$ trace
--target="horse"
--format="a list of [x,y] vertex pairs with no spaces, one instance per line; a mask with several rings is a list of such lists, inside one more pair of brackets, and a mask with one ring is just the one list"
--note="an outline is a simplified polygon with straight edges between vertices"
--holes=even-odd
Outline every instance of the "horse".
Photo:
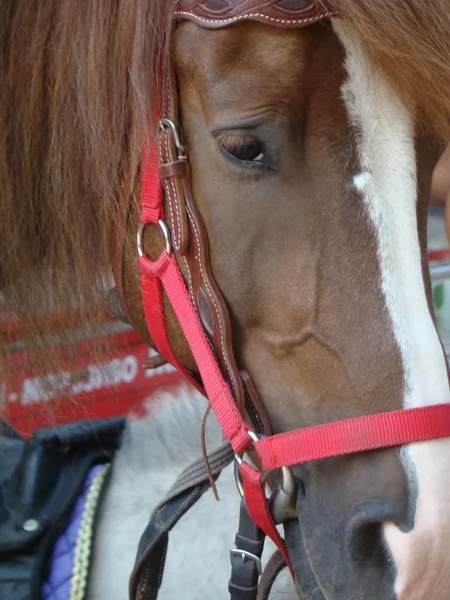
[[[50,301],[61,312],[76,304],[88,323],[95,322],[97,307],[104,306],[105,283],[113,269],[123,311],[142,338],[176,364],[195,386],[201,387],[193,344],[157,280],[149,294],[142,296],[141,286],[152,274],[138,267],[162,257],[182,276],[194,307],[188,311],[208,358],[214,349],[217,369],[210,364],[224,397],[234,396],[241,412],[266,436],[374,415],[444,407],[450,402],[448,368],[433,318],[426,261],[426,220],[431,174],[450,130],[449,8],[444,0],[370,0],[307,1],[155,0],[97,0],[88,6],[60,1],[1,1],[1,10],[0,289],[21,318],[37,365],[58,364],[50,325],[39,318]],[[286,551],[300,599],[444,599],[450,589],[447,541],[450,529],[449,440],[428,435],[421,444],[416,438],[366,451],[320,456],[291,465],[296,497],[284,524]],[[150,221],[143,220],[139,209],[140,179],[159,139],[160,176],[165,182],[164,211],[143,203]],[[250,441],[234,441],[241,472],[249,472],[241,455]],[[145,314],[150,311],[159,325],[156,334]],[[254,450],[263,441],[252,431]]]

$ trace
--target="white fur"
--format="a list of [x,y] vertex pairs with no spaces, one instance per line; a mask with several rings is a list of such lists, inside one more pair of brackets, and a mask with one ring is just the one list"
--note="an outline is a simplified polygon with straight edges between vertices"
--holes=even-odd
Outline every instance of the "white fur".
[[[88,596],[89,600],[125,600],[128,596],[128,582],[135,558],[138,542],[152,510],[167,492],[182,469],[200,456],[200,424],[206,408],[206,400],[186,386],[185,391],[175,398],[166,394],[149,405],[150,413],[146,419],[128,421],[123,442],[114,461],[111,481],[105,497],[95,543],[91,582]],[[160,596],[160,600],[229,600],[228,581],[230,574],[229,550],[234,547],[234,538],[238,522],[239,500],[232,465],[223,472],[218,481],[219,502],[215,501],[212,492],[207,492],[174,528],[170,536],[169,549]],[[288,600],[297,598],[289,575],[282,573],[270,598]],[[207,446],[212,449],[222,442],[222,434],[216,419],[211,414],[207,429]],[[271,543],[266,543],[269,556],[274,549]]]
[[[450,402],[450,394],[445,357],[428,308],[422,271],[416,211],[417,195],[416,161],[413,120],[392,88],[380,73],[374,72],[351,26],[338,20],[333,23],[346,51],[347,80],[342,91],[350,121],[357,130],[359,157],[362,172],[354,177],[354,185],[361,194],[377,236],[382,289],[402,358],[405,375],[404,407],[413,407]],[[393,524],[385,525],[385,536],[397,568],[396,592],[400,600],[447,599],[450,587],[450,439],[408,446],[401,454],[410,481],[416,481],[418,492],[414,529],[409,533],[403,533]]]

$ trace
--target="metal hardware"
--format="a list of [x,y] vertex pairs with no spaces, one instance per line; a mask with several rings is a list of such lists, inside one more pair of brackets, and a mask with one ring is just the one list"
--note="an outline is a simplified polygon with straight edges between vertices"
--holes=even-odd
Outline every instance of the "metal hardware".
[[29,532],[34,532],[40,529],[40,523],[37,519],[31,518],[25,521],[22,526],[23,530]]
[[234,549],[230,550],[230,558],[232,563],[234,558],[239,557],[243,565],[249,560],[254,562],[256,566],[259,577],[262,573],[261,559],[257,556],[247,551],[236,548]]
[[273,520],[277,525],[297,516],[296,511],[296,484],[291,469],[288,467],[282,467],[282,480],[280,485],[272,494],[269,501],[269,507]]
[[177,158],[181,159],[185,158],[187,150],[186,146],[182,143],[181,138],[181,134],[180,129],[178,125],[174,120],[167,118],[162,118],[159,122],[159,127],[161,131],[165,133],[170,130],[172,134],[175,146],[180,154]]
[[[244,495],[244,491],[242,479],[240,475],[239,469],[239,465],[243,463],[243,457],[242,459],[243,454],[239,455],[240,454],[235,453],[234,472],[235,482],[239,493],[242,498]],[[249,430],[247,433],[253,442],[260,440],[254,431]]]
[[[250,430],[247,432],[252,441],[255,442],[259,441],[259,439],[255,432],[254,432]],[[236,453],[235,454],[235,458],[236,462],[238,465],[242,464],[243,461],[242,454],[240,455]]]
[[[279,487],[273,492],[268,501],[271,514],[276,525],[280,524],[292,518],[296,518],[296,484],[290,467],[283,467],[281,470],[282,479]],[[234,467],[234,475],[237,488],[241,497],[244,497],[244,488],[241,476],[239,470],[239,466],[242,462],[242,457],[236,456]],[[263,479],[268,475],[263,474]]]
[[236,486],[241,497],[241,499],[244,495],[244,489],[242,479],[239,470],[239,464],[236,459],[234,462],[234,475]]
[[[168,254],[171,254],[172,250],[172,246],[171,242],[170,231],[166,223],[161,218],[158,222],[160,228],[163,234],[165,242],[165,249]],[[139,223],[137,233],[137,251],[139,258],[145,255],[143,248],[143,233],[145,228],[147,224]]]

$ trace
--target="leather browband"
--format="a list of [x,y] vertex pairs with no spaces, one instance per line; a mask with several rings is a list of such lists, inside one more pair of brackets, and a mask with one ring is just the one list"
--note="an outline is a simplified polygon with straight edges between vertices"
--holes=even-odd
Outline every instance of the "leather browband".
[[182,20],[191,20],[205,28],[216,29],[232,25],[245,20],[259,21],[280,28],[297,28],[309,25],[331,16],[331,12],[326,7],[325,3],[305,0],[281,0],[269,2],[265,0],[175,0],[175,19]]

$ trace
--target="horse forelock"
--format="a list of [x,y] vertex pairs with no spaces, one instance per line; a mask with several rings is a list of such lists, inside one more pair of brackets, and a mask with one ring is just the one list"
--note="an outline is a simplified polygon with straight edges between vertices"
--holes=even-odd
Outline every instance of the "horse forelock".
[[[139,0],[118,1],[100,0],[82,6],[77,3],[0,0],[1,21],[0,26],[0,83],[2,91],[0,104],[0,290],[23,319],[25,337],[40,344],[30,347],[32,359],[48,370],[48,361],[59,361],[59,350],[43,355],[42,346],[53,344],[50,327],[34,316],[47,312],[50,294],[54,312],[64,312],[78,304],[82,310],[81,320],[93,320],[96,313],[103,312],[105,288],[101,275],[110,275],[111,248],[118,210],[133,195],[138,196],[138,173],[142,144],[148,132],[153,130],[153,117],[160,77],[161,40],[170,27],[173,3],[162,0],[153,0],[144,7]],[[381,0],[331,0],[342,17],[352,22],[375,64],[381,68],[406,102],[418,108],[427,122],[444,137],[450,137],[450,67],[446,58],[450,53],[448,2],[444,0],[426,4],[419,0],[385,2]],[[10,339],[0,332],[0,353],[5,359]],[[64,318],[59,325],[64,330]]]
[[[148,133],[154,131],[155,101],[160,80],[164,35],[170,26],[171,3],[161,0],[143,3],[138,0],[119,1],[101,0],[84,4],[55,1],[45,2],[19,0],[12,4],[6,0],[0,0],[0,83],[2,91],[0,102],[0,292],[22,320],[22,337],[29,342],[29,358],[44,370],[58,365],[60,349],[52,350],[54,332],[48,322],[35,317],[50,312],[64,314],[58,325],[58,336],[68,332],[62,344],[75,345],[70,329],[72,317],[66,315],[76,305],[81,311],[79,323],[94,323],[105,314],[105,281],[110,281],[112,248],[119,209],[124,210],[135,190],[142,146]],[[0,324],[0,357],[5,358],[12,341]]]
[[448,33],[450,26],[450,13],[447,0],[434,0],[428,3],[421,0],[391,0],[387,3],[383,0],[330,0],[325,3],[344,19],[352,23],[375,68],[382,71],[396,91],[401,99],[416,116],[417,122],[427,130],[446,141],[450,139],[450,121],[448,117],[450,113],[450,70],[448,58],[450,51],[450,40]]

